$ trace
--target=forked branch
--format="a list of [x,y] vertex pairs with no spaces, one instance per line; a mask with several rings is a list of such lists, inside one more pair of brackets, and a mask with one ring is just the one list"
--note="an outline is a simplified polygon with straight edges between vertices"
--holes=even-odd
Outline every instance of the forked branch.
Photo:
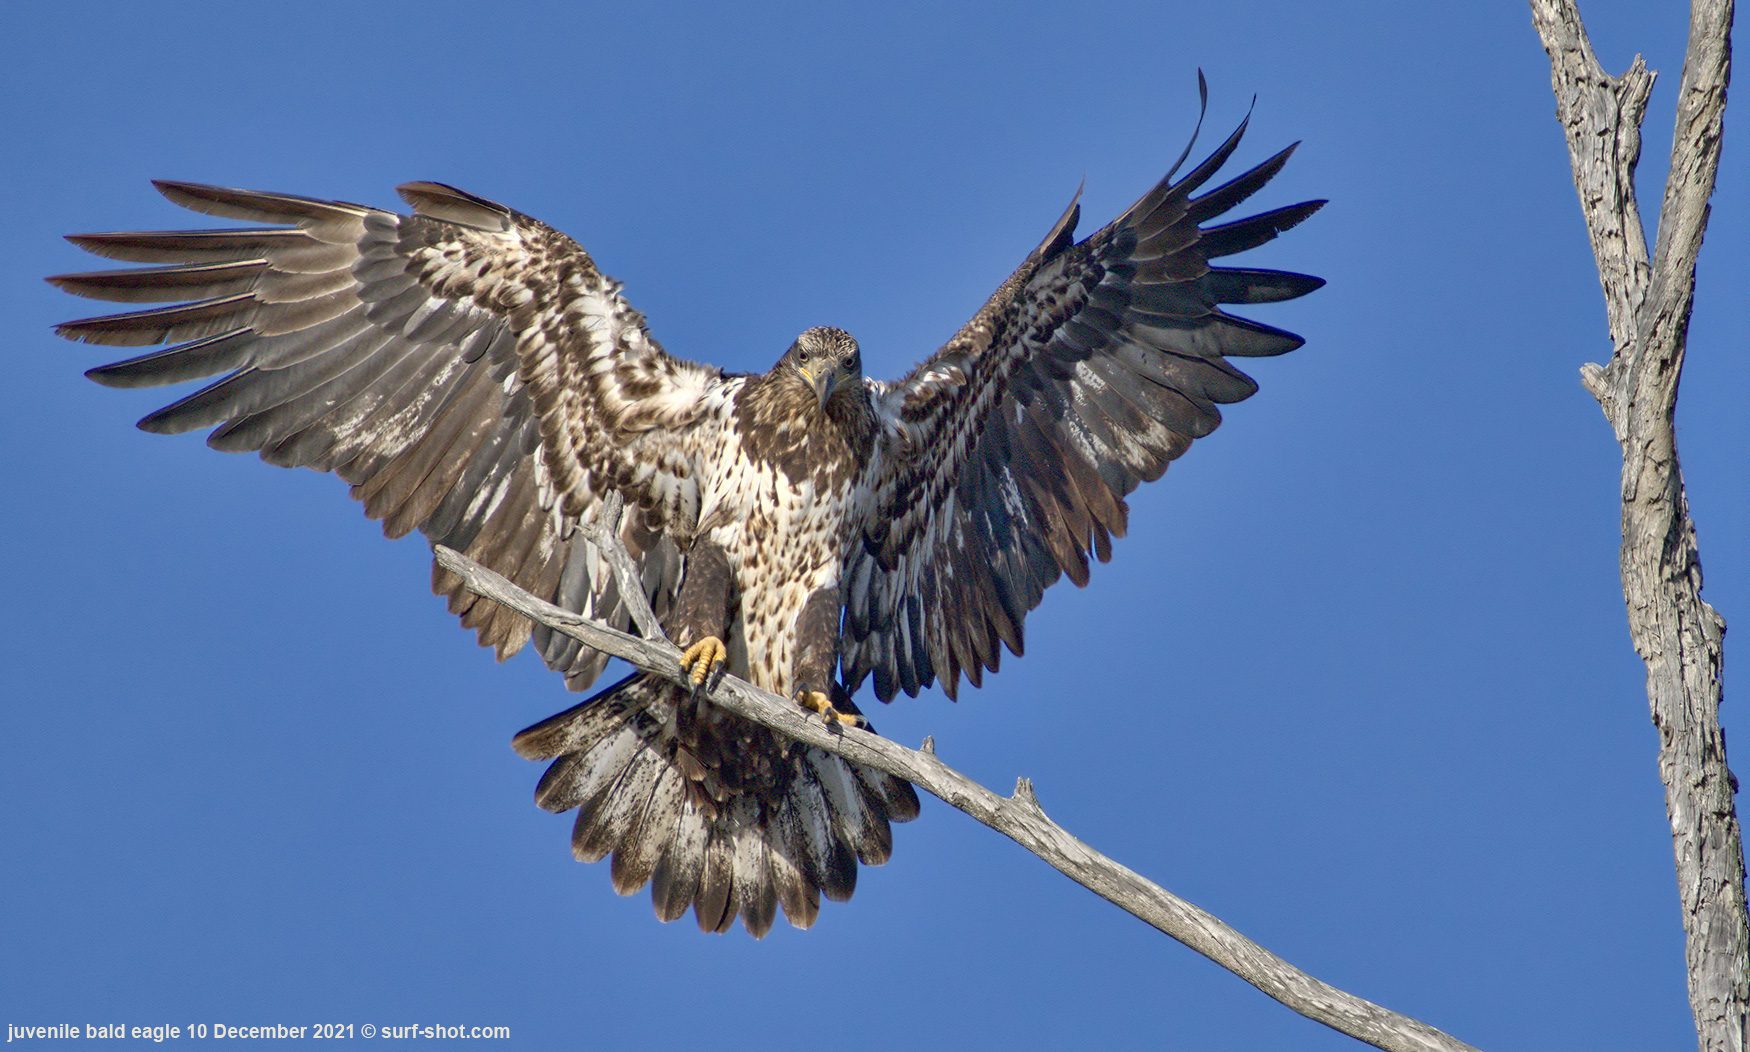
[[[923,750],[912,750],[864,730],[828,726],[793,703],[727,674],[708,691],[709,701],[794,739],[906,780],[1009,837],[1076,882],[1242,978],[1292,1010],[1374,1046],[1398,1052],[1457,1052],[1471,1047],[1427,1025],[1337,989],[1302,972],[1217,919],[1077,840],[1042,811],[1029,779],[1018,779],[1014,794],[1004,798],[939,761],[928,739]],[[435,549],[437,560],[474,591],[560,633],[683,686],[691,685],[679,664],[680,650],[664,637],[638,638],[546,603],[462,555],[441,546]],[[634,604],[646,604],[629,555],[603,552],[619,577],[621,595]],[[618,547],[617,524],[611,518],[589,536]],[[647,610],[630,610],[635,624],[656,624]]]
[[1700,596],[1702,582],[1695,527],[1689,513],[1672,425],[1694,293],[1696,263],[1718,170],[1730,60],[1731,0],[1694,0],[1678,101],[1670,171],[1658,220],[1656,248],[1649,259],[1633,179],[1653,76],[1638,56],[1621,78],[1606,74],[1594,55],[1573,0],[1531,0],[1532,18],[1550,58],[1558,118],[1566,134],[1575,182],[1605,297],[1612,351],[1608,364],[1582,366],[1582,382],[1600,403],[1622,450],[1620,567],[1633,642],[1646,667],[1646,691],[1659,739],[1659,773],[1665,787],[1685,933],[1690,1002],[1702,1049],[1741,1052],[1750,1042],[1750,928],[1747,924],[1741,835],[1720,719],[1723,620]]

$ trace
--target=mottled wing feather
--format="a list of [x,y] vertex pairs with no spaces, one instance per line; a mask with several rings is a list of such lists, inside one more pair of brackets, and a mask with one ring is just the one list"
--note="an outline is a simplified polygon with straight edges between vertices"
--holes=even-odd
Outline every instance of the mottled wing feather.
[[1244,400],[1257,387],[1226,358],[1282,354],[1303,342],[1292,334],[1227,314],[1222,304],[1271,302],[1304,295],[1323,284],[1315,277],[1269,270],[1211,267],[1209,260],[1257,247],[1305,218],[1324,203],[1307,202],[1216,225],[1205,225],[1256,192],[1287,161],[1293,146],[1220,186],[1194,197],[1236,149],[1243,124],[1203,162],[1175,182],[1171,173],[1116,220],[1079,244],[1072,241],[1079,208],[1073,203],[1048,236],[957,335],[898,384],[871,384],[885,439],[867,471],[863,542],[851,552],[844,580],[843,669],[852,690],[872,674],[881,699],[918,691],[938,679],[952,697],[962,675],[978,686],[984,670],[997,670],[1002,650],[1022,653],[1024,619],[1063,573],[1080,585],[1088,580],[1090,554],[1104,562],[1126,527],[1126,494],[1161,475],[1167,464],[1220,422],[1218,405]]
[[[413,216],[336,201],[159,181],[170,200],[198,211],[273,226],[256,229],[91,234],[69,239],[96,254],[151,266],[50,278],[77,295],[128,303],[179,303],[64,324],[58,332],[100,345],[176,345],[89,371],[92,378],[111,386],[154,386],[219,376],[219,380],[144,418],[142,428],[166,434],[210,427],[209,444],[221,450],[254,450],[270,463],[336,472],[391,537],[417,529],[562,606],[623,626],[628,619],[611,575],[574,527],[610,488],[626,493],[630,510],[623,530],[661,614],[679,581],[682,559],[670,533],[687,534],[698,517],[695,455],[707,443],[721,372],[671,357],[649,336],[643,319],[577,243],[528,216],[439,183],[412,183],[399,188]],[[531,638],[528,621],[463,589],[455,577],[434,567],[434,587],[482,642],[508,656]],[[533,635],[546,660],[580,690],[598,675],[606,656],[537,627]]]

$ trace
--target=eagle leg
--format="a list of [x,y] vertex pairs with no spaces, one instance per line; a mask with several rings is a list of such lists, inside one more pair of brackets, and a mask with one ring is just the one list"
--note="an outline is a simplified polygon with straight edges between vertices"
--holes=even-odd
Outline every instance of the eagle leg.
[[796,699],[799,705],[820,716],[830,727],[835,721],[841,725],[862,728],[866,727],[868,721],[859,713],[842,711],[835,707],[828,694],[812,690],[802,690],[797,693]]
[[693,643],[684,650],[680,662],[681,670],[687,674],[695,689],[702,689],[727,659],[726,645],[715,635],[708,635]]
[[[807,599],[795,625],[797,645],[792,672],[792,683],[796,685],[795,699],[804,708],[821,716],[830,727],[835,723],[846,726],[867,727],[867,721],[859,714],[847,695],[833,683],[840,644],[840,594],[836,585],[815,590]],[[842,700],[843,706],[833,704],[835,694]]]
[[721,637],[726,631],[729,620],[729,604],[733,578],[726,554],[715,544],[700,540],[688,553],[684,575],[666,628],[672,638],[692,641],[685,645],[680,665],[693,685],[692,695],[694,702],[726,662],[727,651]]

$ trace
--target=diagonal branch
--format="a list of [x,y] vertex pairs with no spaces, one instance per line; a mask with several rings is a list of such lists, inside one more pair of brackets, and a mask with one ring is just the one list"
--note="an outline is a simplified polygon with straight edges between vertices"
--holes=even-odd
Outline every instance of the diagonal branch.
[[1649,261],[1632,179],[1652,79],[1640,57],[1620,79],[1605,74],[1593,53],[1573,0],[1531,0],[1533,20],[1551,62],[1553,88],[1605,297],[1613,352],[1607,366],[1583,365],[1582,381],[1600,403],[1623,452],[1621,573],[1633,642],[1647,669],[1646,687],[1653,721],[1659,732],[1659,765],[1671,827],[1685,934],[1690,1001],[1702,1049],[1743,1050],[1750,1042],[1750,924],[1747,920],[1741,835],[1719,717],[1725,621],[1701,597],[1701,566],[1677,454],[1673,422],[1694,291],[1695,268],[1718,170],[1729,64],[1733,0],[1693,0],[1670,167],[1657,227],[1657,246]]
[[[787,736],[908,781],[1012,839],[1073,880],[1235,974],[1294,1011],[1379,1048],[1403,1052],[1455,1052],[1473,1048],[1432,1027],[1342,991],[1300,971],[1218,919],[1087,846],[1045,815],[1027,778],[1018,779],[1014,795],[1002,797],[942,763],[927,739],[922,750],[911,750],[869,732],[827,726],[791,702],[727,674],[706,695],[712,703]],[[546,603],[458,553],[438,545],[436,560],[472,590],[556,631],[683,686],[691,685],[679,663],[680,651],[664,637],[638,638]],[[618,534],[610,517],[600,535],[617,545]],[[642,598],[641,590],[621,588],[630,603]]]

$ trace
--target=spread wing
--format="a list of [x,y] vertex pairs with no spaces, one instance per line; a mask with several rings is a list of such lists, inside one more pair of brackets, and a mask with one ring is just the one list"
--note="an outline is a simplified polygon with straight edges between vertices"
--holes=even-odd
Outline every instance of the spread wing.
[[[271,463],[336,472],[391,537],[415,528],[562,606],[622,625],[627,618],[610,574],[574,527],[609,489],[624,491],[630,509],[623,527],[660,611],[679,581],[680,557],[668,531],[688,529],[697,516],[698,490],[690,466],[723,381],[720,371],[673,358],[648,336],[643,318],[573,240],[520,213],[439,183],[412,183],[399,188],[413,216],[341,202],[161,181],[155,185],[172,201],[198,211],[277,227],[79,235],[69,240],[98,255],[156,266],[57,276],[50,281],[78,295],[123,302],[193,301],[67,323],[61,335],[103,345],[176,345],[88,372],[99,383],[126,387],[159,385],[221,375],[221,379],[143,419],[141,428],[165,434],[212,427],[208,445],[227,451],[256,450]],[[527,620],[461,589],[460,581],[434,566],[434,590],[503,658],[531,637]],[[606,657],[537,628],[535,638],[544,658],[580,690],[598,674]]]
[[1115,221],[1080,243],[1071,243],[1079,208],[1074,202],[1049,235],[966,326],[937,353],[895,385],[873,385],[886,440],[870,468],[864,544],[850,556],[844,580],[843,670],[853,691],[871,673],[883,701],[902,689],[913,695],[939,677],[951,697],[962,673],[977,687],[985,669],[997,670],[1002,646],[1021,654],[1023,620],[1062,573],[1085,585],[1091,552],[1104,562],[1126,526],[1126,496],[1219,424],[1219,406],[1254,394],[1257,385],[1225,359],[1286,353],[1304,342],[1290,333],[1232,316],[1221,305],[1280,301],[1307,294],[1324,283],[1315,277],[1269,270],[1213,267],[1209,261],[1261,245],[1313,213],[1323,201],[1307,202],[1216,225],[1206,225],[1252,195],[1284,165],[1293,146],[1217,188],[1197,194],[1238,146],[1244,123],[1207,159],[1174,183],[1173,172]]

